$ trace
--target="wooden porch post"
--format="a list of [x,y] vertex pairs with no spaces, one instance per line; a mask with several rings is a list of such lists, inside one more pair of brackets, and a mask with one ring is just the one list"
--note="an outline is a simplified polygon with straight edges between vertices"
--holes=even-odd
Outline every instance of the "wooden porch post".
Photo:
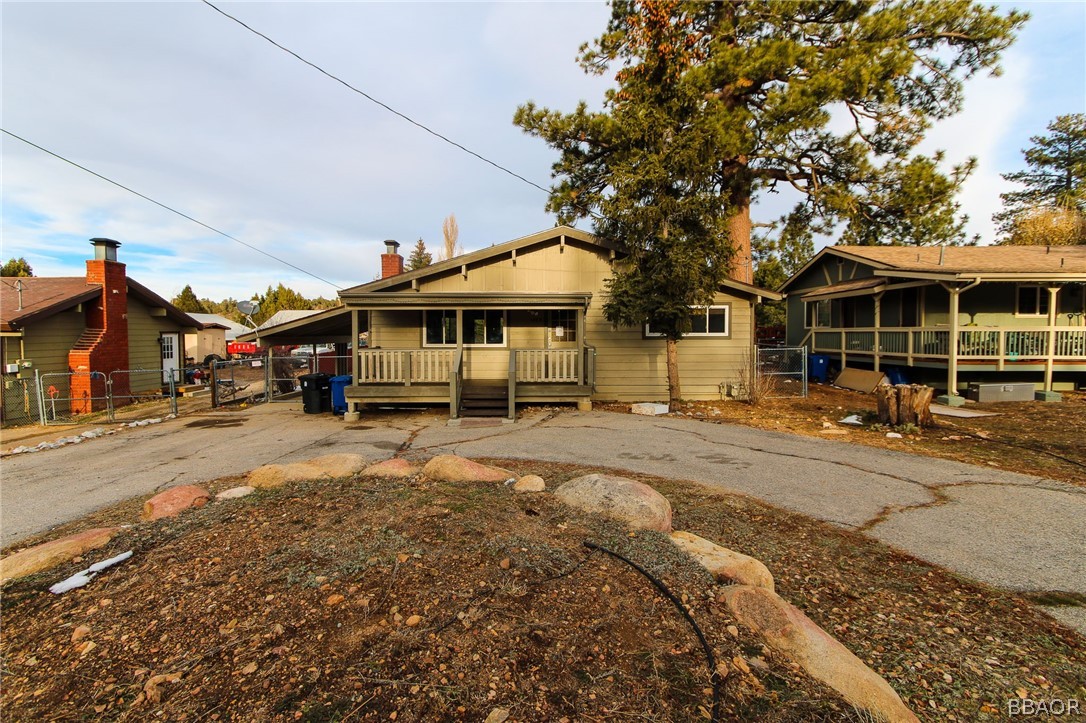
[[959,322],[959,296],[961,292],[960,287],[947,287],[950,296],[949,308],[948,371],[947,396],[958,396],[957,381]]
[[1047,348],[1044,384],[1044,392],[1052,392],[1053,371],[1056,348],[1056,338],[1057,296],[1060,286],[1048,286],[1047,290],[1049,294],[1048,315],[1047,323],[1049,328],[1047,337],[1048,341]]
[[578,384],[583,386],[586,382],[585,373],[585,355],[584,322],[585,310],[583,306],[577,309],[576,322],[576,335],[578,344],[577,367],[576,371],[577,375]]
[[351,309],[351,333],[352,335],[350,368],[346,371],[353,375],[355,384],[359,384],[359,362],[360,358],[359,331],[359,313],[357,309]]
[[881,323],[881,299],[884,292],[880,292],[874,295],[874,338],[873,342],[874,362],[874,371],[880,371],[880,356],[879,331]]

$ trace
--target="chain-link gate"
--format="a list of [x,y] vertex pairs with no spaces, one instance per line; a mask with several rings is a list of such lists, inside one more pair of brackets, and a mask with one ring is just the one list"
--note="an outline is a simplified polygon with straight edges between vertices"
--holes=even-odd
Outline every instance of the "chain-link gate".
[[4,378],[1,392],[2,400],[0,404],[0,424],[7,426],[14,426],[38,423],[41,419],[41,409],[39,403],[37,380],[29,378]]
[[41,374],[38,379],[40,417],[43,425],[66,425],[78,422],[108,420],[111,404],[108,394],[107,376],[100,372],[62,372]]
[[257,403],[267,401],[267,391],[269,384],[269,372],[266,356],[213,362],[211,366],[211,377],[208,383],[213,383],[212,392],[212,405],[217,407],[232,403],[241,402]]
[[761,397],[768,398],[807,397],[808,382],[807,346],[801,347],[757,347],[757,381]]
[[137,369],[135,370],[117,370],[109,373],[107,383],[107,396],[109,403],[109,421],[128,421],[177,414],[177,388],[181,370],[169,370],[155,369],[151,370]]

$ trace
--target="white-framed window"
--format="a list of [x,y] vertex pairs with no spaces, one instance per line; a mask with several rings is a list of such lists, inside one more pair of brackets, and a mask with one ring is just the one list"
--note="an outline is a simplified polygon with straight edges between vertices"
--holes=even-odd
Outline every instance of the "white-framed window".
[[[498,309],[470,309],[462,311],[463,325],[463,342],[465,346],[505,346],[505,311]],[[424,346],[454,346],[456,342],[456,310],[451,310],[424,310],[423,335]]]
[[[691,327],[687,336],[698,337],[726,337],[730,335],[730,305],[713,305],[711,306],[693,306],[690,313]],[[645,325],[645,337],[660,337],[665,335],[653,329],[651,323]]]
[[1049,294],[1046,288],[1035,285],[1018,285],[1016,300],[1016,316],[1047,316],[1049,309]]
[[805,302],[805,328],[823,328],[831,326],[831,304],[830,300],[819,300],[812,302]]

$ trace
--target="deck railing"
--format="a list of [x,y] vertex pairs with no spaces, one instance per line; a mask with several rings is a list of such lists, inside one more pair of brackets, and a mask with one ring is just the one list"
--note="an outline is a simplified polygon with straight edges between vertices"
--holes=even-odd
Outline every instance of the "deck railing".
[[[1086,328],[1047,327],[969,327],[959,329],[956,350],[958,358],[970,360],[1022,361],[1048,359],[1050,346],[1054,334],[1053,360],[1086,360]],[[813,352],[842,352],[848,354],[937,359],[949,359],[951,338],[948,328],[870,328],[815,328],[810,335]]]
[[452,362],[453,350],[445,349],[362,349],[360,353],[360,373],[358,383],[410,384],[415,383],[447,383],[450,378],[450,366]]
[[530,383],[579,382],[579,349],[514,349],[516,381]]

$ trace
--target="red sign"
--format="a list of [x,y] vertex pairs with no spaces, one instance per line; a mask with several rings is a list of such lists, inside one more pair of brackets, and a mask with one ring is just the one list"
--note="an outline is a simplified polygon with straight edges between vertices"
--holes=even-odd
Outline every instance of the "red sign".
[[258,350],[257,344],[248,342],[239,342],[235,341],[227,344],[227,351],[229,355],[246,354],[255,354]]

